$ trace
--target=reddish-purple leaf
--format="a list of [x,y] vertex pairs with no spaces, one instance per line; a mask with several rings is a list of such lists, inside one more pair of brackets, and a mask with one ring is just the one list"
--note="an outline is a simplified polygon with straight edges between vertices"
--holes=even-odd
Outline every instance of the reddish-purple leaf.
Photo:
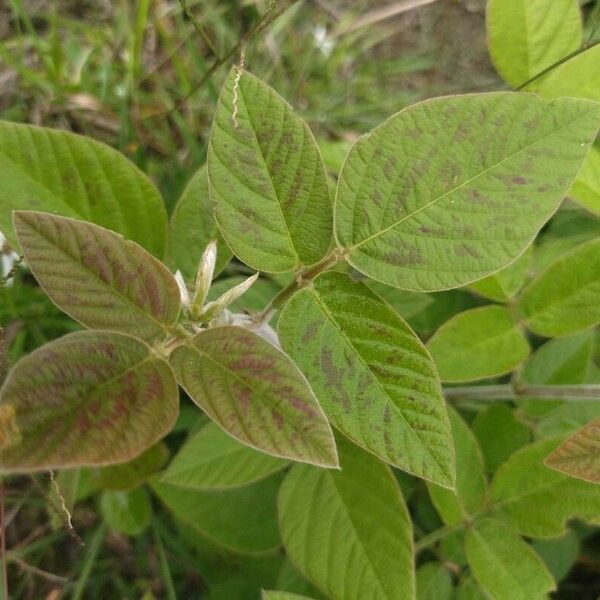
[[67,335],[40,348],[21,360],[10,373],[0,391],[0,470],[27,471],[83,465],[101,465],[122,462],[132,459],[170,431],[178,414],[178,390],[172,371],[167,362],[158,356],[143,342],[124,334],[100,331],[82,331]]
[[272,455],[329,467],[337,467],[337,455],[334,440],[330,426],[305,378],[287,355],[255,333],[239,327],[227,326],[207,330],[198,334],[188,344],[178,347],[171,356],[171,362],[178,380],[192,399],[216,422],[227,432],[241,442]]
[[176,322],[180,305],[180,292],[174,279],[166,267],[137,244],[126,240],[120,235],[94,224],[34,211],[16,211],[14,215],[14,225],[28,265],[45,292],[62,310],[86,326],[95,329],[109,329],[131,334],[148,341],[165,336],[165,330]]

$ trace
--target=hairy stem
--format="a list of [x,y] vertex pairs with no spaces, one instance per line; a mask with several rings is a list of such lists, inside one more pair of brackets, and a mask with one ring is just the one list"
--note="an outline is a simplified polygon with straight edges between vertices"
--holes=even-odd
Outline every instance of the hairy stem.
[[520,383],[513,384],[481,385],[450,387],[443,390],[446,399],[458,401],[475,399],[484,401],[509,400],[524,398],[575,400],[600,400],[600,385],[596,384],[568,385],[531,385]]
[[424,536],[415,543],[415,554],[425,549],[428,548],[447,536],[466,527],[468,523],[464,522],[454,526],[444,526]]
[[316,276],[332,267],[342,259],[343,254],[339,249],[335,249],[320,261],[308,269],[297,274],[296,279],[280,292],[275,297],[266,307],[265,309],[256,316],[256,322],[261,323],[268,321],[273,312],[282,307],[289,298],[297,291],[311,282]]

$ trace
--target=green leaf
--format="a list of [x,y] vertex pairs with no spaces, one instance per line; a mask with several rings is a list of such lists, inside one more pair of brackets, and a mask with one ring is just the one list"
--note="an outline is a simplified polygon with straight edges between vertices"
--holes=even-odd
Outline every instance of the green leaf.
[[600,323],[600,237],[579,246],[553,263],[526,287],[519,300],[519,306],[526,320],[527,327],[539,335],[547,337],[558,337],[568,335]]
[[551,340],[538,347],[524,364],[520,376],[521,380],[527,383],[548,385],[577,384],[584,382],[590,364],[593,342],[591,331],[584,331],[572,336]]
[[499,73],[508,84],[515,88],[523,84],[533,77],[579,48],[582,41],[582,29],[580,9],[577,0],[489,0],[487,7],[487,25],[489,49],[492,60]]
[[118,531],[127,535],[135,536],[141,534],[150,524],[152,516],[152,509],[149,495],[144,488],[137,488],[130,491],[108,491],[103,493],[100,499],[100,508],[102,516],[111,529]]
[[428,100],[403,110],[357,141],[345,161],[338,185],[335,206],[336,236],[351,265],[367,275],[390,285],[416,291],[433,291],[458,287],[482,278],[505,267],[522,254],[565,196],[582,163],[599,126],[600,106],[583,100],[563,99],[548,101],[531,94],[493,93],[450,97]]
[[587,156],[574,184],[569,192],[569,196],[577,202],[596,215],[600,215],[600,145],[595,145],[591,149]]
[[557,447],[562,438],[542,439],[515,452],[497,471],[491,485],[490,496],[495,505],[494,509],[496,516],[508,520],[524,535],[531,537],[551,537],[563,534],[567,520],[575,517],[596,522],[600,517],[600,495],[595,484],[578,480],[548,468],[543,464],[543,460]]
[[539,555],[510,528],[500,521],[493,519],[481,519],[476,522],[474,527],[467,531],[465,546],[467,557],[471,568],[480,585],[496,600],[546,600],[549,592],[555,589],[555,583]]
[[554,538],[535,540],[532,544],[535,550],[541,557],[556,581],[562,581],[578,561],[581,546],[578,535],[570,530],[567,534],[559,538]]
[[205,165],[194,174],[178,201],[170,220],[166,254],[166,263],[173,272],[179,269],[187,282],[195,279],[199,262],[206,247],[211,240],[217,240],[217,259],[214,275],[219,274],[231,259],[233,254],[222,238],[213,215],[213,207],[209,196],[207,172]]
[[580,479],[600,484],[600,416],[574,433],[549,455],[545,461],[546,465],[556,470]]
[[152,475],[161,469],[167,461],[169,456],[169,451],[166,445],[162,442],[149,448],[134,459],[125,463],[101,468],[94,475],[94,483],[106,490],[127,491],[136,488],[142,484]]
[[0,391],[0,470],[27,471],[86,465],[103,465],[131,460],[170,431],[178,414],[178,391],[171,369],[164,360],[154,355],[144,343],[127,335],[110,332],[81,331],[69,334],[42,347],[22,359],[12,370]]
[[528,427],[516,418],[513,410],[503,403],[495,403],[478,412],[472,424],[473,432],[476,436],[483,454],[488,471],[492,473],[515,451],[529,442],[531,438],[531,432]]
[[193,401],[227,432],[241,442],[271,455],[329,467],[337,466],[335,443],[330,426],[305,378],[286,355],[261,337],[241,327],[226,326],[202,331],[189,342],[176,348],[170,359],[178,380]]
[[87,327],[95,329],[109,329],[131,334],[148,341],[166,336],[167,329],[176,323],[180,306],[180,292],[174,279],[164,265],[133,242],[124,240],[122,236],[93,224],[33,211],[19,211],[14,214],[14,225],[28,265],[45,292],[59,308]]
[[470,289],[485,298],[504,303],[512,299],[521,288],[525,284],[530,266],[532,257],[531,247],[515,261],[507,267],[494,274],[489,276],[470,285]]
[[600,46],[596,45],[563,63],[531,84],[527,89],[550,99],[565,97],[580,98],[600,102],[600,71],[597,67],[600,61]]
[[318,588],[335,600],[363,599],[378,600],[412,599],[415,592],[412,535],[411,522],[399,488],[388,467],[369,454],[341,438],[338,441],[342,471],[331,471],[300,465],[293,467],[282,485],[279,496],[279,510],[281,534],[288,555],[292,561]]
[[441,327],[428,342],[427,346],[435,362],[442,381],[455,382],[469,381],[501,375],[511,371],[528,357],[530,351],[528,342],[508,310],[501,306],[491,305],[469,310],[454,316]]
[[210,193],[214,203],[216,219],[227,243],[243,262],[261,271],[282,272],[314,263],[324,256],[330,245],[332,228],[332,209],[325,170],[314,138],[307,125],[294,113],[292,108],[266,84],[247,72],[234,68],[226,80],[218,104],[208,149],[208,166]]
[[461,579],[456,589],[456,600],[490,600],[490,596],[485,592],[481,588],[471,576],[466,576]]
[[0,193],[0,228],[16,248],[16,241],[12,221],[12,210],[33,209],[91,221],[118,232],[141,245],[154,255],[161,258],[165,249],[167,215],[162,199],[150,179],[120,153],[100,142],[67,132],[0,121],[0,172],[4,175]]
[[283,460],[255,450],[238,442],[229,435],[225,433],[214,423],[208,423],[198,433],[191,437],[181,449],[161,477],[161,481],[191,489],[227,489],[242,486],[265,478],[285,467],[288,463]]
[[433,503],[445,524],[452,525],[458,525],[474,515],[483,508],[485,500],[487,484],[485,476],[482,455],[475,436],[456,410],[449,408],[449,414],[456,457],[456,469],[457,475],[455,492],[431,483],[427,484],[430,496]]
[[152,487],[163,503],[173,512],[176,517],[184,522],[186,529],[203,536],[215,543],[234,552],[251,553],[261,553],[273,550],[280,545],[276,511],[276,498],[281,479],[280,473],[266,479],[240,488],[225,490],[201,490],[174,485],[161,480],[153,480]]
[[434,365],[425,347],[399,315],[364,284],[352,281],[346,274],[329,272],[321,275],[291,298],[281,313],[278,323],[279,334],[282,345],[306,375],[331,422],[350,439],[391,464],[416,475],[448,487],[454,485],[454,461],[450,429],[440,385]]
[[451,576],[447,568],[440,563],[431,561],[423,564],[416,570],[416,576],[417,600],[452,600],[454,596],[454,590]]

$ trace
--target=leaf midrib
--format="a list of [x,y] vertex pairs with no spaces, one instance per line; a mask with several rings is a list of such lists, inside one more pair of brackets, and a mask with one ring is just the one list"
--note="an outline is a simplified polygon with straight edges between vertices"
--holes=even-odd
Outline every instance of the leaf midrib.
[[[229,374],[240,383],[244,386],[247,387],[264,400],[266,399],[266,404],[270,407],[281,411],[281,406],[278,406],[267,397],[264,392],[258,390],[235,372],[225,365],[215,359],[206,352],[199,348],[190,341],[185,344],[185,347],[194,351],[198,354],[206,358],[212,363]],[[305,435],[303,429],[296,426],[295,422],[292,422],[292,428],[306,443],[307,441],[310,448],[316,449],[318,453],[321,457],[326,456],[326,452],[316,446],[311,438]],[[277,456],[281,458],[285,459],[289,457]]]
[[[163,333],[167,331],[167,324],[160,321],[156,318],[151,313],[147,312],[135,304],[132,300],[122,293],[119,289],[108,284],[93,271],[89,269],[63,248],[58,245],[33,225],[27,220],[23,219],[24,223],[41,237],[49,244],[60,252],[69,259],[82,270],[90,275],[105,288],[123,300],[138,313],[147,319],[155,323]],[[116,235],[122,240],[125,245],[134,244],[133,242],[126,240],[119,235],[109,231],[110,234]],[[41,287],[44,288],[46,287],[40,283]],[[93,227],[101,227],[94,224]]]
[[[418,433],[411,425],[393,400],[383,388],[379,380],[369,367],[362,356],[354,345],[341,326],[336,321],[326,305],[321,299],[313,287],[311,291],[316,300],[318,305],[322,308],[323,314],[327,317],[354,352],[359,361],[372,377],[383,395],[392,406],[395,412],[419,441],[426,453],[438,467],[441,473],[445,472],[443,466],[430,452],[426,444],[420,437]],[[436,481],[431,481],[434,483],[440,483]]]
[[506,157],[468,179],[456,186],[448,190],[441,195],[421,206],[390,225],[371,235],[357,243],[352,245],[344,250],[348,253],[353,252],[365,244],[375,239],[384,235],[402,223],[408,220],[448,196],[452,194],[487,174],[501,165],[505,162],[514,158],[544,140],[548,138],[556,135],[569,127],[574,123],[589,116],[587,111],[586,113],[570,121],[561,127],[547,134],[524,146],[518,151]]

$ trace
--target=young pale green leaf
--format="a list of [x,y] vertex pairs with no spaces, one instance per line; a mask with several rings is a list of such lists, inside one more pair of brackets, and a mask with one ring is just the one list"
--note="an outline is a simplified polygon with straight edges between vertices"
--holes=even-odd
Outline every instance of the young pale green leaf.
[[411,473],[450,488],[454,486],[454,459],[450,428],[439,381],[434,364],[422,343],[395,311],[364,284],[352,281],[346,274],[332,272],[319,275],[314,282],[294,295],[283,309],[278,322],[279,336],[284,348],[304,372],[332,423],[349,438],[387,462]]
[[441,327],[428,342],[427,346],[435,362],[442,381],[455,382],[469,381],[508,373],[526,359],[530,351],[528,342],[508,310],[501,306],[491,305],[469,310],[454,316]]
[[553,451],[564,438],[550,438],[541,440],[520,449],[511,456],[497,471],[491,485],[490,496],[493,503],[495,515],[510,522],[524,535],[531,537],[552,537],[563,534],[567,520],[575,517],[596,522],[600,519],[600,494],[595,484],[579,480],[550,469],[543,464],[544,459]]
[[577,478],[596,483],[600,483],[600,416],[574,433],[549,455],[545,460],[545,464],[552,468]]
[[570,197],[596,215],[600,215],[600,145],[595,145],[591,149],[569,193]]
[[548,67],[579,48],[582,40],[582,24],[578,0],[489,0],[487,7],[487,25],[490,56],[498,72],[507,83],[515,88],[525,83]]
[[172,372],[166,361],[154,355],[145,343],[126,335],[112,332],[82,331],[69,334],[38,349],[21,360],[10,373],[0,392],[0,469],[10,471],[28,471],[85,465],[103,465],[131,460],[170,431],[178,414],[178,389]]
[[343,439],[338,439],[342,471],[327,471],[303,465],[294,466],[284,481],[279,494],[279,513],[281,534],[288,556],[309,579],[326,594],[335,600],[380,600],[413,599],[415,592],[412,533],[410,518],[397,483],[388,467],[369,454]]
[[207,172],[205,165],[194,174],[178,201],[170,220],[166,254],[166,263],[173,272],[179,270],[186,281],[194,281],[200,259],[205,249],[211,240],[217,240],[217,259],[214,274],[219,274],[231,259],[233,254],[222,238],[213,215],[213,207],[209,196]]
[[277,522],[276,499],[281,480],[281,474],[276,474],[266,479],[240,488],[225,490],[201,490],[174,485],[163,480],[153,480],[152,487],[162,501],[184,525],[196,535],[199,534],[220,546],[235,552],[250,553],[262,553],[276,549],[281,544]]
[[475,436],[456,410],[449,408],[449,414],[456,457],[456,471],[457,475],[455,492],[431,483],[427,484],[430,496],[433,503],[445,524],[452,525],[457,525],[476,514],[484,506],[487,484],[484,469],[482,454]]
[[550,99],[565,97],[580,98],[600,102],[600,71],[597,67],[600,61],[600,45],[595,45],[553,69],[528,86],[527,89]]
[[481,586],[496,600],[546,600],[549,592],[555,589],[554,580],[540,557],[516,532],[499,520],[486,518],[477,521],[474,526],[467,531],[465,542],[465,548],[470,567]]
[[155,256],[162,258],[165,246],[167,217],[165,207],[158,191],[148,177],[120,153],[104,144],[85,137],[62,131],[0,121],[0,171],[2,175],[2,185],[0,191],[0,228],[16,248],[16,240],[13,230],[12,210],[33,209],[91,221],[115,231],[140,244]]
[[560,337],[574,333],[600,323],[600,237],[579,246],[569,253],[554,262],[525,288],[519,299],[519,307],[526,320],[527,327],[539,335],[550,337]]
[[416,578],[417,600],[453,600],[454,596],[454,589],[451,575],[447,568],[441,563],[432,561],[423,564],[416,570]]
[[314,138],[307,125],[295,114],[290,106],[268,86],[247,72],[234,68],[226,79],[217,108],[208,150],[208,166],[210,193],[214,203],[216,220],[227,243],[242,261],[261,271],[281,272],[317,262],[330,247],[332,228],[332,210],[325,170]]
[[103,467],[93,473],[93,482],[106,490],[127,491],[137,487],[144,483],[149,477],[161,469],[165,464],[169,457],[169,451],[166,445],[162,442],[149,448],[134,459],[125,463]]
[[253,332],[233,325],[206,330],[197,334],[190,342],[176,348],[170,359],[178,380],[193,401],[227,432],[241,442],[271,455],[328,467],[337,467],[335,442],[330,426],[305,378],[291,360],[277,348]]
[[161,477],[161,481],[190,489],[227,489],[242,486],[265,478],[285,467],[288,463],[283,460],[255,450],[238,442],[219,428],[215,423],[208,423],[196,434],[188,440],[175,457]]
[[482,278],[505,267],[522,254],[565,196],[583,161],[600,123],[600,106],[589,101],[569,99],[545,100],[533,94],[493,93],[439,98],[419,103],[400,112],[357,141],[348,155],[339,180],[335,204],[335,229],[338,242],[352,265],[370,277],[397,287],[418,291],[433,291],[458,287]]
[[489,472],[495,472],[500,465],[509,458],[511,454],[529,442],[531,438],[531,431],[526,425],[517,419],[513,410],[503,403],[495,403],[478,412],[472,424],[473,432],[477,438]]
[[512,299],[523,286],[526,281],[532,258],[531,246],[526,252],[521,255],[518,259],[507,267],[496,273],[474,283],[469,286],[471,290],[483,297],[499,302],[505,303]]
[[103,493],[100,499],[100,511],[104,519],[111,529],[124,534],[134,536],[141,534],[150,524],[152,517],[152,508],[149,493],[143,488],[137,488],[130,491],[108,491]]
[[120,331],[148,341],[164,338],[168,328],[176,323],[180,306],[180,292],[174,279],[165,266],[135,243],[126,240],[120,235],[93,224],[33,211],[19,211],[14,214],[15,228],[28,265],[43,289],[59,308],[87,327]]

